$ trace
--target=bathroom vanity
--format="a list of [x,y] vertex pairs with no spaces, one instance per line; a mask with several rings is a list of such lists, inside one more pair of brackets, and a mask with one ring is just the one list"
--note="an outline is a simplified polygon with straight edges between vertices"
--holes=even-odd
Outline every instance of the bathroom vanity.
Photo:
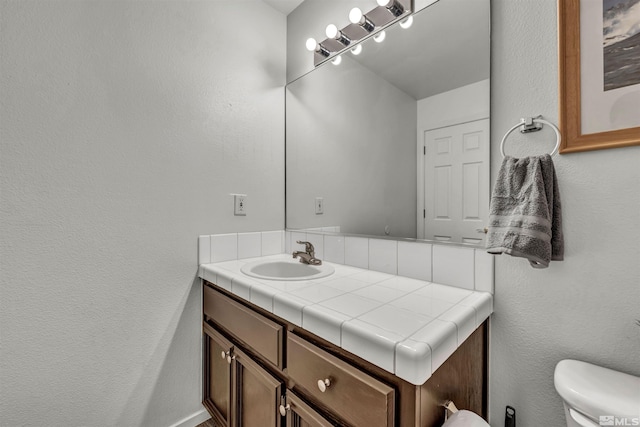
[[[378,345],[372,337],[369,353],[366,334],[362,335],[362,351],[347,351],[341,341],[332,338],[330,324],[336,324],[339,331],[349,321],[326,307],[331,302],[324,302],[323,314],[317,317],[326,323],[327,332],[316,322],[307,322],[316,333],[306,328],[302,313],[314,303],[292,295],[301,282],[280,282],[272,287],[241,274],[241,260],[200,266],[200,276],[203,280],[204,383],[203,403],[218,426],[306,426],[423,427],[440,426],[444,421],[445,411],[441,404],[451,399],[460,408],[468,409],[486,417],[487,313],[477,317],[478,327],[444,355],[432,344],[428,356],[417,355],[414,367],[399,366],[403,359],[399,352],[393,357],[394,367],[387,367],[379,354]],[[376,273],[345,266],[337,266],[335,281],[349,288],[348,277]],[[331,282],[330,277],[306,288],[314,294]],[[422,362],[429,364],[428,379],[422,383],[418,373]],[[290,317],[284,307],[299,307],[300,319],[293,312]],[[476,295],[485,293],[465,291],[471,293],[464,301],[477,301]],[[373,284],[354,280],[373,293]],[[447,341],[447,331],[441,331],[440,343]],[[430,372],[437,359],[446,356],[446,360],[437,363],[437,368]],[[421,347],[416,342],[412,351],[419,355]],[[391,354],[403,345],[392,343]],[[413,292],[421,284],[416,280],[412,280]],[[397,316],[407,315],[407,310],[398,310]],[[455,311],[458,305],[454,304],[448,309]],[[483,311],[478,307],[472,309],[476,313]],[[431,284],[424,282],[425,289]]]

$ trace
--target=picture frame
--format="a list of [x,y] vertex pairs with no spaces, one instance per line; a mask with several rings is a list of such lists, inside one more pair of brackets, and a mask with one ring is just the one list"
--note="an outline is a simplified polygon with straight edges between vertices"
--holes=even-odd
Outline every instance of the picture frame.
[[[581,11],[581,0],[558,0],[559,74],[559,123],[562,134],[562,141],[559,150],[561,154],[594,150],[640,145],[640,114],[635,114],[638,119],[631,117],[632,126],[592,132],[583,130],[583,106],[585,95],[583,91],[584,72],[600,73],[601,86],[595,91],[596,95],[589,100],[589,108],[606,108],[607,102],[600,102],[598,96],[611,98],[616,93],[624,90],[605,90],[604,77],[604,66],[595,61],[585,70],[580,68],[584,65],[584,56],[588,54],[600,61],[604,61],[603,32],[604,24],[599,28],[601,41],[581,47],[580,20],[586,18],[580,13],[596,13]],[[582,6],[601,6],[603,2],[586,1],[590,3]],[[596,111],[598,120],[607,115]],[[633,90],[640,89],[640,84],[632,84]],[[604,10],[600,7],[600,20]]]

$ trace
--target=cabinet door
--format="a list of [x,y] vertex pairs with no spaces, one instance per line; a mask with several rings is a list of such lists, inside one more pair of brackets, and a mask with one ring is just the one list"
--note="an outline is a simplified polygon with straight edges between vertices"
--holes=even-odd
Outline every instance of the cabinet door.
[[233,375],[233,415],[233,427],[280,427],[281,420],[279,412],[280,401],[283,390],[282,383],[242,352],[236,348],[234,352]]
[[230,427],[231,401],[231,369],[233,345],[219,333],[210,326],[203,323],[204,339],[204,360],[203,403],[215,421],[223,427]]
[[333,424],[328,421],[311,407],[308,405],[292,392],[288,390],[287,395],[286,420],[286,427],[332,427],[336,424]]

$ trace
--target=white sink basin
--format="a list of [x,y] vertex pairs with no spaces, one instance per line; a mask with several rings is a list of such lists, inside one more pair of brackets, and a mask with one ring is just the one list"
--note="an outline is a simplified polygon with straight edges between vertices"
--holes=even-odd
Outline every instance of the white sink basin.
[[335,269],[329,265],[313,265],[303,264],[296,260],[286,261],[288,260],[275,260],[263,261],[261,260],[245,264],[241,268],[241,272],[246,275],[260,279],[289,281],[304,280],[312,280],[328,276],[334,273]]

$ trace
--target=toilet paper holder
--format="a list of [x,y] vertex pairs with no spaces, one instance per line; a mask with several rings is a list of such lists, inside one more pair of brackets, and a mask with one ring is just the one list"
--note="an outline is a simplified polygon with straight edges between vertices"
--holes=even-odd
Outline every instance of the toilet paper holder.
[[448,420],[449,416],[457,412],[458,412],[458,408],[457,408],[452,400],[447,400],[449,401],[445,401],[442,405],[445,409],[445,422]]

